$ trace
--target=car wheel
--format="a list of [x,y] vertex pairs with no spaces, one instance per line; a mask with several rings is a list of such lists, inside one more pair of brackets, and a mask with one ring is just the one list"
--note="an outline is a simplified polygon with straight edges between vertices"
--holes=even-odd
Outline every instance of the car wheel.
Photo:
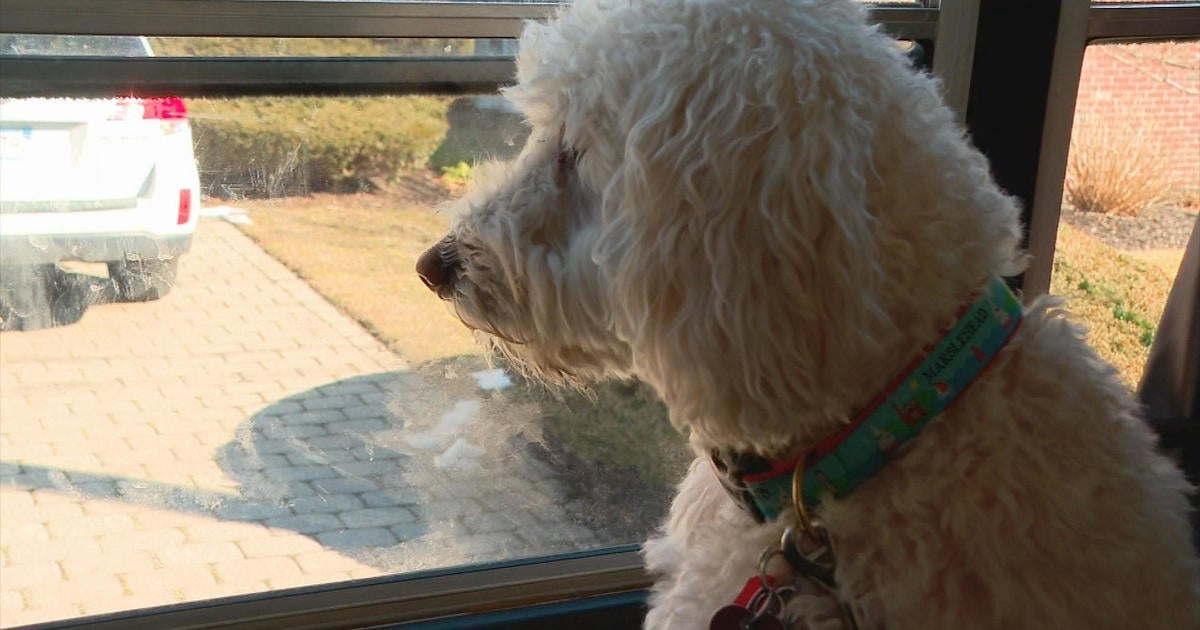
[[0,331],[21,330],[33,330],[51,327],[55,322],[53,306],[56,299],[58,284],[56,280],[56,269],[54,265],[38,265],[34,266],[17,266],[0,268]]
[[115,286],[118,298],[125,302],[141,302],[159,299],[167,294],[175,282],[179,258],[161,259],[143,259],[139,258],[108,262],[109,275]]

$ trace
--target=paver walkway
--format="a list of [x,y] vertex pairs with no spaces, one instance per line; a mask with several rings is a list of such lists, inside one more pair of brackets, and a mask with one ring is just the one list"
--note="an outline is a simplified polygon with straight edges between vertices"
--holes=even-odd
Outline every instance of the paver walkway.
[[[521,430],[520,410],[502,406],[503,393],[427,383],[386,348],[228,223],[203,218],[192,251],[183,258],[177,286],[165,299],[147,304],[94,304],[75,325],[0,335],[0,626],[9,627],[47,620],[464,563],[563,551],[599,544],[595,533],[570,522],[560,507],[560,485],[550,470],[509,447]],[[90,289],[101,299],[105,290],[97,281]]]

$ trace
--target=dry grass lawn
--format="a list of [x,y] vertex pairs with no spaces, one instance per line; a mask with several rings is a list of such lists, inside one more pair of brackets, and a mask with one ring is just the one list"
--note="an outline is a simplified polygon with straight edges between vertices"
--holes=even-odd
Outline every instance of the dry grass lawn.
[[435,299],[414,273],[414,263],[419,254],[445,234],[449,218],[432,210],[439,199],[432,193],[414,201],[411,194],[391,191],[380,194],[333,195],[320,193],[309,197],[240,202],[238,206],[248,210],[253,223],[241,227],[253,240],[311,284],[321,294],[358,321],[412,365],[462,355],[480,353],[471,334],[450,313],[445,303]]
[[1087,327],[1089,341],[1101,356],[1116,365],[1127,385],[1135,388],[1147,359],[1151,342],[1182,255],[1182,250],[1162,250],[1146,253],[1121,252],[1064,223],[1059,228],[1051,291],[1066,298],[1073,317]]
[[1129,256],[1146,263],[1153,267],[1156,267],[1163,272],[1169,277],[1173,278],[1178,271],[1182,260],[1183,248],[1175,248],[1173,249],[1151,249],[1139,251],[1134,251],[1124,252]]

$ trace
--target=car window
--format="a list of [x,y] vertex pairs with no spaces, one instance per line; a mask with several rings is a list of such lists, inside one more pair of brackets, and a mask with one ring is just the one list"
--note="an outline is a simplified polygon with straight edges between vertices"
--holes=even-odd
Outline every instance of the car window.
[[[690,455],[652,391],[637,382],[609,383],[581,393],[549,390],[486,358],[471,335],[413,273],[413,262],[449,225],[443,204],[467,186],[481,161],[514,157],[529,133],[518,111],[496,93],[470,96],[404,96],[5,100],[0,115],[3,147],[0,234],[4,240],[0,301],[5,328],[0,354],[3,461],[0,501],[5,538],[4,625],[514,559],[640,542],[659,524]],[[159,55],[240,54],[237,45],[270,47],[259,41],[161,38],[154,45]],[[312,40],[334,53],[352,55],[354,41]],[[490,40],[470,40],[462,54],[496,49]],[[443,40],[406,42],[440,51]]]
[[1063,205],[1053,263],[1052,292],[1069,297],[1074,312],[1089,322],[1089,339],[1100,355],[1118,367],[1123,381],[1131,390],[1139,386],[1162,314],[1200,208],[1200,118],[1182,113],[1200,111],[1200,40],[1183,41],[1101,41],[1088,46],[1084,55],[1067,166]]
[[[463,191],[483,160],[511,157],[528,133],[503,97],[491,93],[467,96],[307,96],[103,98],[51,110],[46,100],[8,99],[0,119],[0,165],[23,184],[0,187],[0,236],[35,254],[66,250],[76,255],[0,267],[0,411],[0,567],[0,627],[481,563],[640,542],[659,522],[689,453],[651,392],[638,382],[614,383],[578,394],[546,390],[484,357],[467,331],[429,294],[410,269],[418,253],[441,235],[449,219],[441,204]],[[3,54],[34,55],[351,57],[506,56],[513,40],[492,38],[371,39],[0,35]],[[1137,344],[1151,315],[1120,316],[1108,302],[1100,314],[1130,324]],[[94,237],[117,231],[97,255],[84,255],[82,231]]]

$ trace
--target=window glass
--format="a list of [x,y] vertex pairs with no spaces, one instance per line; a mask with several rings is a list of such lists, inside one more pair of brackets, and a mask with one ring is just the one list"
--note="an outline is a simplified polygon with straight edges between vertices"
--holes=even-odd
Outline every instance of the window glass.
[[1051,291],[1069,297],[1071,311],[1089,327],[1089,339],[1101,355],[1119,367],[1121,377],[1131,389],[1137,387],[1149,357],[1163,309],[1200,209],[1200,102],[1200,41],[1179,42],[1099,43],[1089,46],[1085,55],[1077,103]]
[[149,39],[160,56],[183,57],[201,56],[224,57],[254,56],[259,57],[445,57],[513,55],[516,50],[516,41],[511,39],[415,38],[240,38],[218,37],[154,37]]
[[437,207],[466,183],[478,159],[511,157],[523,145],[526,129],[502,97],[4,99],[0,105],[0,359],[0,623],[3,627],[148,606],[642,541],[661,519],[688,456],[651,391],[635,382],[599,386],[588,395],[547,392],[484,360],[473,339],[412,272],[417,254],[440,238],[449,220]]
[[335,57],[365,58],[380,57],[444,57],[513,55],[516,49],[516,41],[508,39],[420,38],[314,38],[252,37],[163,37],[54,35],[50,34],[0,34],[0,53],[25,56],[38,55],[140,57],[148,56],[167,57]]
[[122,57],[139,57],[150,56],[152,52],[147,38],[131,36],[73,36],[38,34],[0,34],[0,54],[17,55],[109,56]]

